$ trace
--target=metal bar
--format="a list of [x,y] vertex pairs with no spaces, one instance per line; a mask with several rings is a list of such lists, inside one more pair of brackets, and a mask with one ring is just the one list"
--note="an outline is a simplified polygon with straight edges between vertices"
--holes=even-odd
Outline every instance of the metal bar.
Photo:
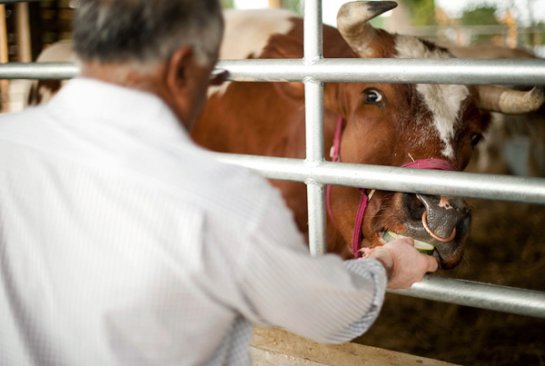
[[[323,183],[340,184],[378,188],[393,190],[419,192],[432,194],[451,193],[490,199],[504,199],[513,201],[545,204],[545,179],[456,172],[441,172],[390,167],[324,162],[318,165],[295,159],[271,158],[228,154],[210,153],[223,162],[239,164],[258,171],[268,177],[301,181],[311,180]],[[461,280],[427,276],[424,281],[416,284],[407,290],[389,291],[398,294],[480,308],[528,316],[545,318],[545,293],[536,291]],[[481,184],[488,178],[486,185]]]
[[352,82],[357,81],[403,83],[475,84],[512,84],[545,85],[545,60],[523,60],[519,59],[485,60],[453,59],[387,59],[319,59],[310,65],[306,65],[297,60],[292,59],[274,60],[243,60],[221,61],[217,67],[228,69],[233,80],[248,81],[301,81],[306,77],[325,82]]
[[[318,164],[324,160],[323,121],[323,84],[310,78],[305,78],[305,119],[306,141],[306,163],[311,164]],[[325,254],[327,246],[325,206],[325,191],[323,185],[311,180],[306,180],[307,188],[307,195],[309,234],[309,247],[312,255]],[[305,0],[304,5],[304,56],[303,63],[308,66],[322,58],[322,43],[321,0]]]
[[[323,162],[316,158],[316,153],[313,147],[306,161],[294,159],[273,158],[224,154],[213,154],[222,161],[243,165],[260,172],[268,177],[306,182],[309,188],[309,203],[312,212],[323,212],[323,184],[336,184],[399,191],[435,194],[447,193],[456,196],[545,204],[545,179],[455,172],[439,172],[391,167]],[[217,67],[229,69],[233,80],[305,81],[314,94],[321,82],[335,81],[346,82],[362,80],[377,82],[411,83],[506,84],[522,84],[545,85],[545,62],[541,60],[474,60],[346,59],[325,60],[318,58],[309,63],[305,60],[260,60],[222,61]],[[452,279],[429,277],[423,282],[416,284],[410,289],[394,292],[411,296],[518,314],[545,318],[545,294],[540,292]],[[6,64],[0,66],[0,79],[26,78],[41,79],[60,79],[71,78],[77,74],[78,66],[71,64]],[[312,226],[325,228],[324,215],[314,218]],[[312,138],[307,144],[319,146]],[[309,51],[309,57],[317,51]]]
[[[323,84],[310,80],[305,82],[305,116],[306,124],[305,128],[306,134],[306,163],[311,165],[320,163],[324,161],[323,120]],[[307,179],[307,198],[308,212],[309,234],[309,244],[311,255],[325,254],[327,245],[326,230],[325,201],[325,191],[322,184],[311,179]]]
[[70,63],[9,63],[0,65],[0,79],[36,79],[40,80],[47,79],[68,79],[76,76],[79,72],[79,68],[76,64]]
[[545,179],[502,175],[425,170],[373,165],[324,162],[310,164],[298,159],[263,157],[245,155],[210,153],[220,161],[241,165],[254,170],[269,178],[304,182],[311,180],[321,184],[330,184],[380,189],[390,191],[396,191],[439,195],[444,194],[455,196],[539,204],[545,204]]
[[304,0],[304,62],[308,65],[322,58],[323,52],[322,20],[322,11],[321,0]]
[[388,292],[397,294],[410,296],[425,299],[491,310],[541,318],[545,318],[545,292],[496,285],[456,279],[427,276],[422,282],[416,283],[409,289],[405,290],[389,290]]
[[[258,60],[231,60],[220,61],[216,67],[230,71],[230,80],[237,81],[302,81],[309,78],[324,82],[350,82],[361,81],[398,83],[480,84],[508,84],[545,85],[545,60],[507,59],[495,60],[443,59],[439,60],[425,59],[320,59],[307,66],[301,59],[260,59]],[[75,76],[79,70],[76,65],[68,63],[55,63],[29,64],[11,63],[0,65],[0,79],[67,79]]]
[[305,126],[306,142],[306,160],[309,162],[320,162],[324,161],[323,118],[324,118],[323,101],[323,83],[312,81],[307,81],[305,84],[305,112],[306,122]]
[[309,248],[311,255],[321,255],[326,253],[327,249],[327,244],[326,227],[327,229],[325,210],[325,189],[323,185],[307,180],[308,220]]

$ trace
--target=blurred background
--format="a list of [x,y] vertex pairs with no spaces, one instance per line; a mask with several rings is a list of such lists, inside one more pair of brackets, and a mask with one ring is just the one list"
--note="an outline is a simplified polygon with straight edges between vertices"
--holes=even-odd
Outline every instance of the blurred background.
[[[373,24],[393,32],[416,35],[435,41],[460,46],[466,46],[482,44],[527,49],[540,56],[545,56],[545,0],[398,0],[398,7],[375,20]],[[0,5],[2,33],[7,33],[3,42],[7,42],[7,56],[10,61],[27,62],[36,58],[43,49],[53,42],[64,39],[69,39],[74,6],[77,2],[73,0],[44,0]],[[250,9],[255,8],[286,8],[298,13],[302,13],[302,0],[221,0],[224,8]],[[323,22],[334,26],[338,9],[347,0],[323,0]]]
[[[482,43],[513,48],[518,47],[527,48],[539,55],[545,56],[545,1],[539,0],[400,0],[396,9],[377,19],[374,24],[393,32],[416,35],[421,36],[428,39],[458,46],[468,46]],[[302,14],[302,0],[226,0],[222,2],[226,8],[248,9],[253,8],[280,7],[287,8]],[[346,0],[323,0],[323,20],[325,24],[335,25],[335,20],[338,9]]]
[[[467,365],[545,365],[545,320],[506,314],[388,294],[386,303],[381,316],[369,333],[358,339],[359,343]],[[393,32],[415,35],[442,44],[459,57],[478,58],[545,58],[545,0],[398,0],[398,8],[374,20],[373,24]],[[478,200],[470,200],[473,210],[473,226],[464,261],[458,268],[437,275],[545,291],[545,206]],[[493,115],[493,124],[468,169],[473,172],[516,175],[531,177],[545,177],[545,107],[538,111],[524,116]],[[0,62],[32,62],[47,47],[57,41],[71,39],[70,31],[75,2],[67,0],[51,0],[0,5]],[[221,0],[225,8],[286,8],[301,14],[302,0]],[[1,80],[2,111],[16,111],[24,107],[23,80]],[[326,24],[334,25],[337,11],[344,0],[323,0],[323,17]]]

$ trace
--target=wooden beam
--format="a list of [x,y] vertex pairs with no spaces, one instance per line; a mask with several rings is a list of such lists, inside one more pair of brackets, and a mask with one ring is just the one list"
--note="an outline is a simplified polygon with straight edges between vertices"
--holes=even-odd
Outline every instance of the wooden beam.
[[351,366],[355,365],[376,366],[454,366],[453,364],[433,359],[381,349],[353,343],[348,343],[337,345],[329,345],[319,344],[279,329],[273,328],[255,328],[251,344],[252,364],[256,366],[269,366],[273,365],[294,366]]
[[282,0],[269,0],[269,8],[281,8],[282,6]]
[[16,18],[16,41],[17,47],[18,61],[26,63],[32,61],[31,50],[30,31],[29,22],[29,18],[28,3],[24,2],[16,4],[15,12]]
[[[7,63],[9,59],[8,54],[8,42],[7,27],[5,5],[0,3],[0,63]],[[9,109],[9,80],[0,80],[0,90],[1,112],[7,112]]]

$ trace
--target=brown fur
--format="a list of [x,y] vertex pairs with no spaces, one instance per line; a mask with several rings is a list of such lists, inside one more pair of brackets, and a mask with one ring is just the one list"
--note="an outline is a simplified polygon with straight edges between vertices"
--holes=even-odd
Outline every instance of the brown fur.
[[[399,166],[409,161],[409,154],[416,159],[441,157],[442,144],[431,124],[415,123],[415,116],[430,120],[431,116],[413,85],[374,83],[330,83],[325,85],[325,124],[324,133],[326,152],[330,149],[337,116],[342,115],[347,122],[343,134],[341,146],[341,158],[343,162]],[[197,142],[215,151],[297,158],[304,158],[305,151],[304,134],[304,110],[303,87],[301,83],[232,83],[223,94],[213,94],[192,134]],[[406,214],[399,194],[378,192],[370,202],[363,230],[365,239],[364,245],[371,246],[380,245],[379,234],[385,229],[403,233],[406,229]],[[332,208],[334,212],[336,227],[329,223],[329,250],[349,258],[350,252],[347,244],[351,241],[355,213],[359,200],[359,193],[356,188],[339,186],[332,189]],[[470,139],[472,134],[480,134],[486,126],[472,100],[467,100],[456,136],[455,147],[455,158],[450,162],[461,171],[468,162],[473,149]],[[293,29],[286,34],[273,34],[259,58],[301,58],[303,54],[302,34],[303,26],[301,18],[293,18]],[[307,232],[307,210],[305,186],[299,183],[274,181],[292,211],[301,232]],[[324,26],[323,33],[325,58],[351,58],[358,57],[347,44],[335,28]],[[395,50],[394,36],[379,30],[380,37],[371,46],[376,57],[393,57]],[[364,103],[362,92],[368,88],[380,90],[385,100],[380,105]],[[454,265],[461,257],[460,243],[453,243],[452,258],[443,258],[446,266]]]

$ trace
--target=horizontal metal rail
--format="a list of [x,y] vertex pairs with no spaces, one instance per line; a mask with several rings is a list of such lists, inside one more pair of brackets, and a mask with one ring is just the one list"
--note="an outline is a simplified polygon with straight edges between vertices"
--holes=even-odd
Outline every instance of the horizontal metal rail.
[[[303,81],[309,79],[325,82],[351,82],[358,81],[400,83],[428,83],[451,84],[500,84],[545,85],[545,60],[510,59],[492,60],[444,59],[319,59],[307,65],[300,59],[264,59],[262,60],[230,60],[220,61],[216,67],[230,71],[230,80],[237,81]],[[68,63],[49,63],[35,64],[11,63],[0,65],[0,79],[65,79],[73,77],[78,73],[78,66]]]
[[455,196],[520,202],[538,204],[545,204],[545,178],[535,178],[460,172],[440,171],[360,164],[321,162],[310,164],[300,159],[280,158],[260,156],[214,153],[209,153],[222,162],[240,165],[256,171],[268,178],[304,182],[311,181],[323,184],[328,184],[370,188],[383,190],[440,195],[446,192],[450,195]]
[[73,63],[60,63],[48,62],[46,63],[14,63],[0,64],[0,79],[35,79],[42,80],[46,79],[50,80],[63,79],[69,79],[75,77],[79,72],[79,67]]
[[217,67],[227,69],[231,73],[233,80],[248,81],[264,80],[269,81],[298,81],[302,78],[310,78],[326,82],[352,82],[356,81],[402,83],[459,84],[514,84],[545,85],[545,60],[508,60],[430,59],[322,59],[308,66],[303,64],[298,60],[253,60],[249,62],[245,60],[221,61]]
[[422,282],[415,283],[410,289],[402,290],[388,290],[388,292],[430,300],[455,304],[508,313],[541,318],[545,318],[545,292],[531,290],[463,280],[448,278],[426,276]]
[[[334,184],[397,191],[452,195],[457,196],[541,204],[545,204],[545,179],[457,172],[441,172],[370,165],[307,161],[296,159],[264,157],[244,155],[209,153],[221,161],[242,165],[259,172],[268,178],[325,184]],[[544,61],[510,60],[373,60],[347,59],[325,60],[321,59],[304,66],[301,60],[263,60],[221,61],[217,67],[230,70],[232,80],[264,80],[297,81],[314,79],[320,81],[351,81],[362,80],[382,82],[404,83],[517,84],[545,85],[545,65]],[[427,299],[523,315],[545,318],[545,293],[535,291],[453,279],[427,276],[425,281],[416,284],[410,289],[390,292]],[[79,73],[76,64],[10,64],[0,65],[0,79],[68,79]]]
[[[545,204],[545,179],[458,172],[449,172],[357,164],[323,162],[310,164],[302,160],[219,153],[209,153],[215,158],[226,163],[240,165],[256,171],[268,178],[306,182],[310,181],[325,184],[335,184],[407,192],[417,192],[431,194],[448,194],[470,197],[531,203]],[[417,283],[407,290],[391,290],[390,292],[425,299],[445,302],[491,310],[541,318],[545,318],[545,292],[516,288],[455,279],[427,276],[423,282]]]

